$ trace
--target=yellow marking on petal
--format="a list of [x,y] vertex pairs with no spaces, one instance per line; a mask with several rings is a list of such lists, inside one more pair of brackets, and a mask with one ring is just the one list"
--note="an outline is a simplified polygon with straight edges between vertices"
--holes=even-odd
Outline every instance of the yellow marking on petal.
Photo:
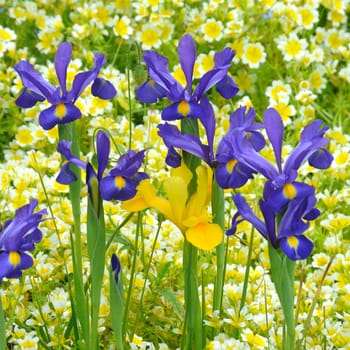
[[299,244],[299,240],[294,236],[289,236],[291,237],[287,237],[287,241],[289,246],[295,249],[297,248]]
[[226,163],[226,167],[227,171],[231,174],[235,165],[236,165],[237,161],[238,160],[232,159],[230,160]]
[[115,180],[115,184],[118,189],[120,190],[124,188],[126,183],[123,177],[121,176],[116,176]]
[[179,104],[177,109],[179,114],[180,114],[184,117],[188,115],[190,111],[190,105],[184,100],[182,100]]
[[290,200],[295,198],[296,194],[296,190],[293,184],[289,183],[286,183],[283,187],[283,194],[286,198],[290,199]]
[[15,268],[20,264],[21,258],[19,253],[15,251],[13,251],[9,253],[9,261],[14,267]]
[[60,119],[62,119],[66,114],[66,106],[62,103],[60,103],[56,105],[55,111],[55,115]]

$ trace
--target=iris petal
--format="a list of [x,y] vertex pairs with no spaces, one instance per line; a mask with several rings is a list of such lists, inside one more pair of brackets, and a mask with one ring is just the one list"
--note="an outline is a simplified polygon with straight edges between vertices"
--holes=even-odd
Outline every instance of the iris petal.
[[307,238],[303,235],[298,235],[300,236],[290,236],[282,239],[280,243],[280,246],[282,250],[288,257],[290,259],[295,261],[296,260],[306,259],[311,253],[313,249],[314,246],[312,241]]
[[44,101],[45,99],[43,96],[38,94],[33,91],[26,88],[24,88],[21,93],[19,97],[17,98],[15,102],[17,106],[24,108],[28,108],[32,107],[39,101]]
[[109,100],[116,96],[116,90],[112,84],[112,83],[105,79],[101,78],[96,78],[93,83],[91,88],[92,94],[93,95],[105,100]]
[[70,43],[66,42],[65,42],[61,44],[60,44],[57,50],[54,63],[57,76],[60,86],[62,90],[62,94],[65,95],[67,91],[66,90],[66,84],[67,68],[72,56],[72,47]]

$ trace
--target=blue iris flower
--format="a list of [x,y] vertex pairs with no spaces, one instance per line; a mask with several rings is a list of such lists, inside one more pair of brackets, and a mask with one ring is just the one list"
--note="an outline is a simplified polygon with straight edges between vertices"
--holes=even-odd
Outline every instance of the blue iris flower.
[[282,166],[282,145],[284,130],[283,123],[279,114],[275,109],[270,108],[265,111],[264,118],[264,126],[274,152],[277,168],[255,151],[253,143],[249,141],[246,134],[238,129],[233,130],[230,142],[238,161],[269,179],[264,188],[264,198],[270,202],[276,212],[283,210],[284,206],[291,200],[309,195],[313,190],[312,186],[299,182],[295,181],[298,174],[298,170],[305,161],[309,161],[309,164],[317,168],[324,169],[329,167],[333,159],[332,155],[325,148],[329,141],[323,136],[329,127],[320,128],[322,122],[317,120],[305,127],[301,134],[299,143]]
[[42,111],[39,116],[39,123],[46,131],[58,124],[63,124],[71,122],[81,117],[81,111],[74,104],[78,98],[90,83],[94,82],[91,87],[92,94],[103,99],[112,99],[116,94],[116,90],[108,80],[98,77],[98,75],[102,67],[106,62],[104,55],[99,53],[94,53],[94,65],[93,69],[83,72],[78,73],[75,77],[73,81],[71,90],[67,90],[66,83],[67,73],[67,69],[72,56],[72,47],[70,43],[64,41],[58,48],[55,58],[55,67],[56,73],[59,83],[59,87],[53,86],[42,77],[27,60],[23,60],[14,66],[22,81],[24,88],[16,101],[17,106],[24,108],[29,108],[35,105],[39,101],[47,100],[52,106]]
[[227,235],[231,235],[235,233],[237,229],[237,225],[244,220],[250,222],[262,235],[265,239],[269,240],[275,249],[279,248],[292,260],[306,259],[311,253],[313,249],[313,242],[303,234],[309,227],[309,221],[314,220],[318,217],[320,213],[318,209],[314,208],[316,201],[314,190],[308,195],[303,197],[289,202],[281,218],[268,203],[268,201],[260,200],[259,205],[263,218],[263,220],[256,216],[251,209],[242,195],[237,194],[232,197],[237,208],[237,212],[232,219],[232,225],[231,229],[227,231]]
[[134,197],[136,193],[136,188],[141,180],[149,177],[145,172],[137,172],[141,166],[145,155],[145,150],[138,152],[129,150],[119,158],[115,167],[106,174],[104,174],[107,167],[110,150],[110,140],[107,133],[100,130],[96,136],[96,148],[98,168],[96,172],[91,163],[82,161],[71,152],[71,141],[61,140],[58,145],[57,150],[65,157],[67,161],[62,167],[56,179],[56,181],[62,184],[69,184],[77,179],[70,166],[72,164],[86,171],[86,182],[88,186],[89,196],[97,213],[99,212],[99,207],[100,197],[106,200],[111,200],[115,199],[124,201]]
[[0,227],[0,283],[4,277],[11,278],[18,278],[22,276],[22,270],[30,268],[33,264],[33,259],[27,252],[32,251],[34,248],[36,243],[40,242],[42,238],[42,233],[38,227],[39,223],[43,221],[42,217],[47,214],[46,209],[33,213],[38,203],[36,199],[31,199],[29,204],[21,207],[17,210],[13,219],[5,222],[4,227]]

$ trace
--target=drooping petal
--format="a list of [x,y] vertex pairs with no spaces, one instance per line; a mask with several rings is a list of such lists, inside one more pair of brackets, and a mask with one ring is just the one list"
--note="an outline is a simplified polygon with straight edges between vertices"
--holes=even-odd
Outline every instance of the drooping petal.
[[303,235],[299,235],[297,236],[291,236],[281,239],[280,246],[283,252],[287,255],[289,259],[294,260],[299,260],[306,259],[311,253],[313,249],[313,242],[307,238]]
[[136,194],[136,190],[137,184],[136,184],[128,178],[120,176],[105,176],[100,182],[100,189],[101,195],[103,199],[108,201],[113,200],[119,200],[124,201],[133,198]]
[[97,132],[96,139],[96,147],[98,163],[98,171],[97,176],[99,180],[101,179],[106,168],[107,168],[110,150],[110,142],[109,135],[105,132],[101,130]]
[[34,68],[28,61],[24,60],[16,64],[14,68],[19,75],[22,81],[24,87],[29,89],[37,94],[44,96],[50,103],[51,97],[54,92],[56,88],[46,81]]
[[223,232],[221,228],[218,224],[212,224],[203,222],[205,223],[199,223],[185,231],[185,235],[186,239],[193,245],[198,248],[205,250],[212,250],[222,242],[223,236]]
[[16,105],[22,108],[28,108],[32,107],[39,101],[44,101],[45,99],[46,98],[42,96],[27,88],[24,88],[21,93],[19,97],[15,100]]
[[184,100],[181,100],[163,109],[162,114],[162,119],[168,121],[181,119],[187,117],[199,118],[206,113],[202,106],[197,103],[192,102],[188,102]]
[[196,49],[195,44],[191,35],[186,33],[180,40],[178,46],[178,54],[181,66],[186,78],[186,86],[187,90],[190,95],[192,94],[192,82],[193,72],[196,56]]
[[242,186],[251,178],[253,178],[252,174],[254,173],[254,170],[241,163],[238,162],[233,159],[225,163],[221,163],[217,166],[215,170],[215,174],[217,182],[221,188],[225,189],[232,188],[238,188]]
[[197,156],[209,164],[210,162],[209,154],[209,150],[208,146],[201,143],[200,139],[193,135],[187,134],[182,134],[176,126],[166,123],[164,124],[159,124],[158,127],[159,130],[158,135],[162,137],[164,142],[169,149],[173,147],[181,149],[196,156]]
[[77,180],[77,176],[75,174],[69,167],[70,163],[66,162],[61,168],[59,173],[56,178],[56,181],[61,184],[68,185]]
[[96,78],[93,83],[91,87],[91,91],[93,96],[96,96],[100,98],[105,100],[109,100],[115,97],[116,93],[116,89],[115,88],[111,82],[103,78]]
[[139,101],[146,103],[154,103],[166,96],[166,90],[160,85],[154,81],[155,80],[150,79],[140,86],[136,91],[136,96]]
[[67,69],[72,56],[72,46],[69,42],[65,42],[61,44],[60,44],[57,50],[54,63],[57,76],[62,91],[62,95],[65,95],[67,91],[66,89],[66,85]]
[[333,157],[326,149],[320,148],[309,157],[308,160],[309,164],[314,167],[320,169],[325,169],[329,168],[333,160]]
[[61,104],[54,105],[42,111],[39,116],[39,123],[43,128],[43,129],[47,130],[51,129],[58,124],[63,124],[71,122],[81,117],[81,112],[78,107],[72,104],[67,104],[59,103]]
[[267,230],[266,231],[266,226],[262,220],[257,217],[247,203],[243,196],[238,193],[232,197],[239,213],[242,217],[253,225],[264,237],[268,239],[269,236]]
[[229,75],[226,75],[225,77],[216,84],[216,88],[220,95],[226,99],[229,99],[233,97],[239,92],[239,88],[238,87],[233,80]]
[[33,265],[33,259],[28,255],[24,253],[20,252],[12,251],[14,252],[0,252],[0,283],[4,277],[11,278],[17,278],[22,276],[22,270],[27,269]]
[[282,145],[284,130],[283,122],[278,112],[274,108],[270,108],[265,111],[264,116],[264,124],[266,132],[273,148],[276,160],[277,165],[280,172],[282,172],[281,158],[282,154]]
[[170,146],[168,150],[167,155],[165,160],[167,165],[171,167],[175,168],[181,165],[181,157],[178,152],[177,152],[173,146]]

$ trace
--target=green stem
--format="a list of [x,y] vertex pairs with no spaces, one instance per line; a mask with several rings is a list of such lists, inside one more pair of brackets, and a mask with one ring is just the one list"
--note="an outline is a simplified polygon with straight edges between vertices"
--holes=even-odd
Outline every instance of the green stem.
[[1,294],[0,296],[0,350],[6,350],[6,328],[4,312],[3,310],[2,303]]
[[186,240],[184,242],[183,268],[184,272],[184,276],[185,308],[185,324],[186,326],[183,333],[183,336],[186,340],[184,349],[188,350],[192,349],[196,350],[200,350],[203,348],[202,339],[202,325],[201,310],[199,301],[197,269],[198,255],[197,248]]
[[[213,312],[218,310],[221,316],[222,310],[222,305],[223,293],[225,274],[225,250],[224,239],[222,241],[216,248],[216,266],[217,264],[216,277],[214,286],[213,307]],[[216,181],[215,176],[213,180],[212,191],[212,210],[213,222],[219,225],[222,229],[224,231],[225,222],[224,217],[224,194],[222,188],[220,188]]]
[[[85,341],[85,345],[89,344],[89,322],[88,305],[83,281],[82,252],[81,229],[81,225],[80,216],[81,212],[80,208],[81,182],[81,171],[76,167],[72,165],[72,170],[75,174],[77,179],[70,184],[70,198],[72,209],[74,223],[74,227],[73,229],[74,235],[71,235],[71,240],[73,256],[74,283],[75,287],[74,301],[75,307],[82,329],[83,336]],[[59,125],[59,140],[67,140],[72,142],[71,150],[73,154],[79,157],[80,153],[79,141],[76,129],[73,123],[63,124]]]

